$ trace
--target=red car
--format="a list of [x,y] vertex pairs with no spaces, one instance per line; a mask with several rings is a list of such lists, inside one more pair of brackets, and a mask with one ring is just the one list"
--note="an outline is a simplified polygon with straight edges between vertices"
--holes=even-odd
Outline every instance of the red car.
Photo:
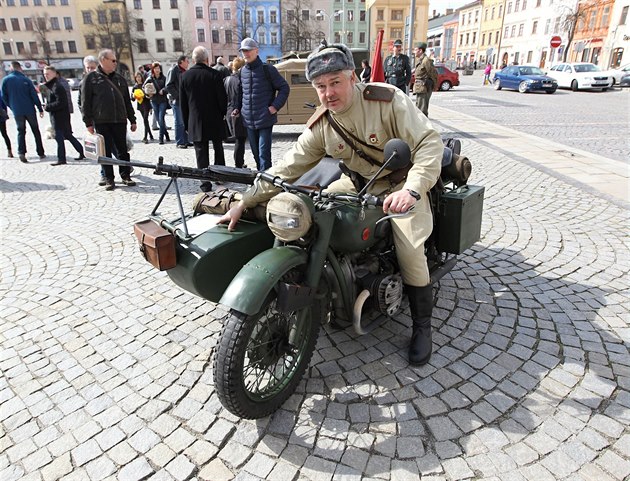
[[[459,86],[459,73],[455,71],[452,71],[443,64],[435,64],[436,69],[438,73],[438,79],[437,84],[434,88],[434,91],[446,91],[450,90],[454,86]],[[415,82],[415,73],[412,73],[412,78],[410,82],[410,91],[413,91],[413,87]]]

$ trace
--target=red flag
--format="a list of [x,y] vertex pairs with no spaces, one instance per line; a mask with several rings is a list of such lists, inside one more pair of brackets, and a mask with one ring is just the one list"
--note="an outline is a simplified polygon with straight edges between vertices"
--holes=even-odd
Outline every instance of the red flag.
[[384,33],[382,29],[378,32],[375,46],[375,50],[372,59],[372,68],[371,73],[370,82],[385,82],[383,67],[383,60],[381,54],[381,50]]

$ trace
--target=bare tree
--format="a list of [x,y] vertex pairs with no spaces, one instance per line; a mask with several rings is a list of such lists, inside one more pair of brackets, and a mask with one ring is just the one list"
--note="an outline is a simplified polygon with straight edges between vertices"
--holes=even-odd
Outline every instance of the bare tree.
[[[111,49],[119,60],[123,56],[133,59],[133,46],[139,44],[143,39],[142,32],[137,31],[137,18],[134,12],[128,10],[123,4],[104,2],[91,11],[92,23],[86,30],[94,39],[94,51],[105,49]],[[117,68],[119,72],[127,77],[131,77],[131,73],[123,70],[122,63],[119,62]]]
[[176,52],[184,55],[188,55],[191,53],[193,46],[191,41],[192,35],[191,29],[186,21],[187,17],[182,15],[182,10],[178,8],[178,13],[179,31],[173,31],[173,39],[180,39],[181,50]]
[[107,49],[111,49],[119,59],[124,52],[130,48],[131,44],[124,22],[123,18],[118,7],[112,7],[104,5],[100,5],[91,11],[92,17],[92,23],[88,30],[94,37],[96,41],[96,50]]
[[311,0],[288,0],[281,5],[285,8],[285,20],[283,28],[282,52],[297,51],[310,51],[313,47],[313,40],[321,39],[321,34],[319,27],[312,9],[312,4]]
[[592,12],[605,2],[602,0],[580,0],[572,7],[565,4],[561,4],[557,7],[561,10],[561,16],[560,25],[567,34],[567,43],[563,53],[563,62],[566,62],[569,51],[578,28],[583,28],[586,24]]
[[253,3],[252,3],[247,0],[237,2],[237,39],[239,43],[245,38],[249,37],[254,38],[259,26],[253,23],[251,11]]
[[48,13],[33,15],[31,17],[33,28],[37,41],[41,47],[42,52],[46,59],[46,64],[50,65],[50,59],[52,52],[49,36],[51,31],[50,17]]

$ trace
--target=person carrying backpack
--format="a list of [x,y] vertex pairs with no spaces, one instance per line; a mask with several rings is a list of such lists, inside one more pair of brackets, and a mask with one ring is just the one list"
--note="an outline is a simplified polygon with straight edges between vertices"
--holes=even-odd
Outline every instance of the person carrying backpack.
[[426,54],[427,43],[421,42],[416,45],[415,52],[416,61],[414,91],[416,95],[416,105],[428,118],[428,108],[431,95],[437,83],[437,71],[432,61]]
[[246,126],[251,149],[260,172],[272,167],[271,156],[271,142],[273,124],[277,123],[277,113],[284,105],[289,97],[290,86],[273,65],[264,64],[258,55],[258,44],[253,38],[244,38],[239,48],[247,64],[241,70],[241,101],[232,112],[232,116],[242,115],[243,124]]

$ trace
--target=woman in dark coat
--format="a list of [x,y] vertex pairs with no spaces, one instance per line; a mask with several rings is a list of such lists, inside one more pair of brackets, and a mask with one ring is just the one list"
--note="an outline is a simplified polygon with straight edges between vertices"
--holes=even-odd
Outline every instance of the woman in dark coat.
[[362,65],[363,69],[360,75],[360,79],[362,83],[369,83],[371,74],[371,66],[370,68],[368,59],[364,59],[363,61],[362,59]]
[[131,100],[137,102],[137,110],[140,112],[144,122],[144,134],[143,143],[148,144],[148,136],[152,140],[154,140],[149,122],[149,114],[151,111],[151,104],[149,99],[144,95],[143,88],[144,79],[142,73],[135,73],[135,83],[132,89],[132,93]]
[[[162,72],[161,66],[159,62],[153,62],[150,75],[146,80],[144,84],[145,86],[150,83],[152,83],[156,93],[150,96],[151,103],[154,113],[158,117],[159,131],[159,143],[164,145],[164,140],[170,141],[170,139],[166,127],[165,116],[168,105],[167,93],[165,89],[166,79]],[[147,90],[145,87],[145,94]]]
[[226,116],[227,121],[230,132],[230,136],[235,138],[234,157],[235,165],[240,168],[244,167],[244,159],[245,147],[247,136],[247,130],[243,125],[241,116],[232,117],[232,112],[242,101],[241,97],[242,93],[240,75],[240,70],[245,64],[245,60],[241,58],[236,58],[232,63],[232,74],[223,80],[227,94],[228,102]]

